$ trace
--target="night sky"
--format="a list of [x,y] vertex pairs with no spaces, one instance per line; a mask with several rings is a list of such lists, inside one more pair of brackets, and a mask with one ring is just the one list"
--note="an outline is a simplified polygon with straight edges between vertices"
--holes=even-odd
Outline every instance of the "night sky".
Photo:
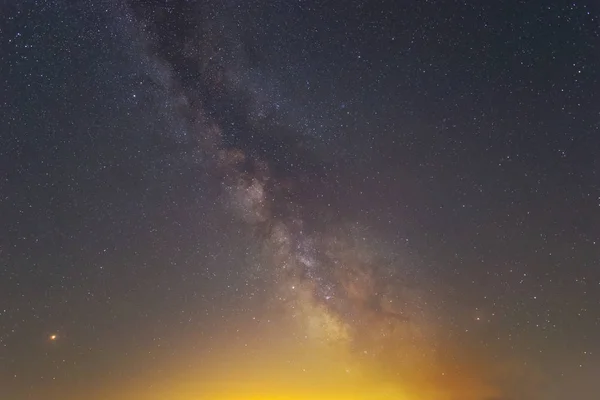
[[600,143],[600,5],[595,2],[529,1],[336,1],[280,0],[128,1],[13,0],[0,5],[0,396],[1,400],[378,400],[593,400],[600,394]]

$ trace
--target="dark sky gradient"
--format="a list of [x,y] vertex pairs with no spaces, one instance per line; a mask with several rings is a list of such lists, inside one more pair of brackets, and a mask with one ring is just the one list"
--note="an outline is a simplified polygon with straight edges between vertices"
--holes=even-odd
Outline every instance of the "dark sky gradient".
[[[304,398],[348,399],[331,388],[346,386],[345,379],[360,383],[364,399],[447,400],[596,399],[600,388],[600,94],[600,9],[595,2],[489,1],[119,1],[3,1],[0,11],[0,399],[237,399],[233,393],[260,393],[268,400],[281,390],[293,400]],[[341,378],[332,371],[331,387],[319,386],[323,364],[352,376]]]

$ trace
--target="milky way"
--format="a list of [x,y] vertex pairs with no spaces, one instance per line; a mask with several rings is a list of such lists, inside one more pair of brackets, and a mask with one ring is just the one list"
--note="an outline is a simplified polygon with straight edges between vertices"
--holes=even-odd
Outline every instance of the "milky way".
[[[331,213],[331,187],[339,186],[334,154],[320,160],[309,153],[302,142],[315,141],[295,122],[285,124],[279,108],[277,95],[263,90],[253,77],[250,49],[234,26],[217,25],[214,5],[184,5],[181,10],[144,4],[133,7],[138,23],[138,33],[146,63],[154,66],[149,70],[164,71],[154,79],[160,82],[173,103],[178,105],[174,118],[182,118],[187,125],[184,142],[193,149],[197,147],[205,156],[199,163],[222,180],[222,203],[242,223],[251,229],[263,252],[256,265],[247,264],[248,274],[257,273],[258,279],[268,282],[266,304],[290,318],[297,325],[292,334],[303,340],[321,342],[340,348],[360,365],[365,365],[399,388],[410,388],[403,375],[415,376],[408,370],[430,370],[416,373],[429,378],[438,373],[441,355],[436,350],[443,344],[450,355],[451,340],[437,338],[443,333],[433,320],[438,317],[435,302],[423,287],[417,287],[413,281],[415,272],[410,259],[392,258],[392,252],[382,249],[381,241],[360,224]],[[437,389],[438,383],[428,390],[438,396],[499,394],[499,388],[480,390],[473,385],[468,389]],[[484,379],[484,375],[475,372],[472,380]]]
[[[257,95],[249,83],[253,72],[243,40],[233,27],[213,27],[214,5],[188,5],[174,12],[171,8],[145,4],[138,12],[149,62],[168,68],[167,81],[162,77],[164,89],[181,105],[177,116],[184,118],[188,125],[188,142],[201,148],[208,158],[203,164],[223,179],[224,202],[240,220],[252,227],[264,248],[265,278],[274,281],[277,298],[294,309],[306,307],[306,302],[340,323],[339,331],[346,331],[365,323],[365,328],[385,335],[419,317],[419,301],[414,299],[409,302],[398,301],[403,284],[393,276],[402,274],[402,265],[385,267],[390,261],[369,246],[370,239],[345,231],[333,217],[326,214],[327,206],[317,195],[325,191],[328,165],[304,165],[308,158],[301,142],[304,133],[300,129],[292,131],[277,121],[277,97],[272,95]],[[302,198],[315,193],[318,199],[306,205]],[[169,26],[177,26],[177,32],[169,32]],[[157,37],[166,43],[152,41],[152,37]],[[373,318],[382,326],[369,324]],[[186,14],[187,22],[181,20],[181,14]],[[315,221],[314,214],[325,217]]]
[[[415,353],[424,358],[437,346],[429,319],[433,318],[425,294],[408,284],[413,266],[394,260],[377,248],[378,239],[352,221],[341,221],[329,212],[325,197],[327,186],[339,184],[330,178],[332,163],[307,164],[311,157],[301,145],[305,134],[299,127],[293,130],[279,122],[277,96],[256,94],[251,86],[252,72],[246,47],[234,28],[213,26],[213,5],[187,5],[178,11],[145,5],[136,9],[148,63],[159,65],[155,70],[166,68],[168,79],[162,78],[164,89],[180,106],[177,117],[185,118],[188,127],[185,140],[192,146],[198,146],[208,158],[200,163],[222,179],[223,205],[252,229],[263,250],[260,266],[247,265],[249,270],[260,268],[260,279],[270,282],[268,301],[295,320],[299,329],[296,333],[305,338],[345,346],[358,356],[376,357],[382,363],[385,359],[415,363]],[[177,26],[177,32],[169,32],[169,26]],[[189,21],[181,21],[182,12]],[[316,200],[307,199],[316,194]]]

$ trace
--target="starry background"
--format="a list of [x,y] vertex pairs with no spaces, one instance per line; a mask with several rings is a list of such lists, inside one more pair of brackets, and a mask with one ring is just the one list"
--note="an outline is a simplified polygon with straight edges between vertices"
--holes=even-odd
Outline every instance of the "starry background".
[[502,400],[596,398],[600,368],[600,153],[600,46],[599,7],[594,2],[378,1],[23,1],[3,2],[0,11],[0,391],[1,399],[192,399],[285,398]]

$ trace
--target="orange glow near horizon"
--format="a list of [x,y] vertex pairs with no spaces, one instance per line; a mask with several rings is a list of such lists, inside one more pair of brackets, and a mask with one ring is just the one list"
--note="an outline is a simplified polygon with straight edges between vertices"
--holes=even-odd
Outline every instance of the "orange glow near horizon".
[[457,342],[443,332],[436,321],[432,320],[420,295],[407,289],[403,291],[402,303],[396,304],[393,297],[379,296],[375,305],[372,296],[378,291],[368,250],[345,245],[338,240],[330,247],[345,267],[336,278],[343,293],[341,305],[336,298],[319,298],[313,282],[290,277],[274,290],[276,302],[262,305],[249,313],[224,321],[199,337],[193,334],[179,341],[178,351],[158,355],[143,352],[129,359],[130,367],[122,367],[127,371],[136,369],[139,373],[125,374],[95,391],[86,387],[72,399],[81,398],[82,393],[90,400],[304,400],[482,400],[502,397],[502,390],[514,370],[497,358],[491,361],[475,343]]
[[493,398],[501,394],[487,383],[481,369],[474,363],[464,363],[458,372],[449,362],[438,359],[417,357],[416,353],[408,354],[406,359],[385,359],[384,355],[373,356],[351,350],[345,345],[317,343],[311,340],[301,343],[291,337],[292,330],[286,331],[280,327],[259,332],[251,332],[247,338],[222,338],[210,357],[191,356],[185,360],[180,359],[165,368],[166,374],[154,377],[141,377],[128,393],[117,399],[164,400],[320,400],[477,400]]

